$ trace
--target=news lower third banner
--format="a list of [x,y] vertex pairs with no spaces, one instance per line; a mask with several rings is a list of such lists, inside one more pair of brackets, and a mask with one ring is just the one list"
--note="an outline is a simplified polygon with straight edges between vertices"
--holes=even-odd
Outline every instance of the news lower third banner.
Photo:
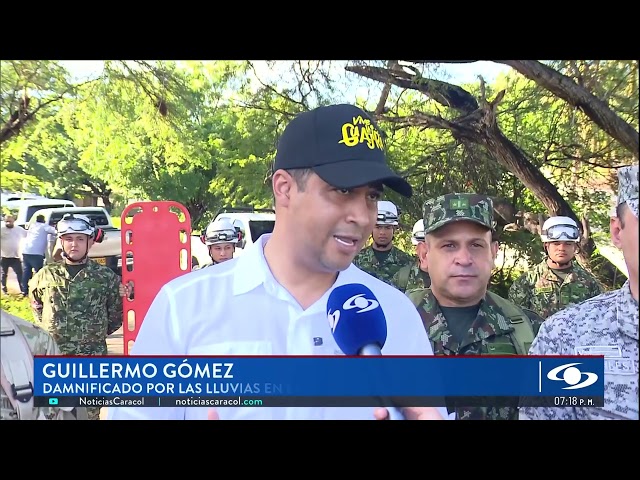
[[157,407],[193,406],[312,407],[341,406],[345,407],[410,406],[514,406],[521,405],[563,407],[603,406],[605,361],[602,356],[530,357],[525,356],[499,357],[486,356],[466,357],[443,356],[407,357],[380,356],[352,357],[341,356],[319,357],[270,356],[240,357],[151,357],[137,356],[115,357],[97,357],[37,356],[34,362],[34,400],[37,406],[53,405],[66,406],[134,406]]

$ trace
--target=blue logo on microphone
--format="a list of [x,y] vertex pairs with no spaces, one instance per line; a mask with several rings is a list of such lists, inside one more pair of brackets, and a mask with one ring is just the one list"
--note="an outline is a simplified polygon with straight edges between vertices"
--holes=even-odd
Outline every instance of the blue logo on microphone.
[[347,310],[357,308],[359,309],[354,313],[363,313],[372,310],[379,307],[379,303],[375,300],[365,298],[363,293],[352,296],[345,301],[343,305],[343,309]]

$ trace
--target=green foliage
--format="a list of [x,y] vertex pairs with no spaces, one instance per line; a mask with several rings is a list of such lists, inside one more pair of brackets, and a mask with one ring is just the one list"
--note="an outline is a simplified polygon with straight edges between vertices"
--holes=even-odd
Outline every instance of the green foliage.
[[29,300],[20,294],[0,294],[0,307],[4,310],[24,320],[34,323],[34,319],[32,311],[30,307]]
[[500,246],[500,250],[504,259],[502,263],[496,261],[496,267],[492,273],[489,289],[497,294],[506,298],[510,287],[514,280],[521,275],[528,266],[532,266],[541,262],[544,257],[544,252],[542,244],[538,236],[533,235],[527,231],[521,230],[516,231],[505,231],[500,234],[498,239]]
[[[81,85],[69,85],[68,74],[55,61],[2,62],[2,118],[18,105],[25,88],[34,102],[50,101],[18,135],[3,143],[0,161],[3,188],[20,191],[29,190],[52,196],[78,195],[90,192],[112,200],[114,218],[133,200],[175,200],[188,208],[195,229],[203,228],[218,208],[225,206],[271,207],[270,173],[278,138],[287,122],[296,113],[318,105],[339,102],[355,102],[372,111],[378,103],[384,85],[344,70],[341,62],[270,62],[266,69],[244,61],[171,62],[107,61],[101,78]],[[587,217],[594,232],[607,230],[612,167],[632,162],[631,156],[580,111],[515,72],[485,86],[488,101],[504,88],[506,93],[497,110],[499,128],[557,188],[578,215]],[[547,213],[539,200],[482,148],[453,137],[447,128],[421,128],[381,119],[392,167],[407,177],[414,188],[414,197],[407,199],[387,190],[384,195],[401,209],[401,227],[396,236],[396,244],[411,253],[410,232],[415,221],[421,217],[425,199],[451,192],[477,192],[504,198],[521,211]],[[638,84],[637,61],[555,61],[548,64],[595,93],[636,129],[638,125]],[[392,86],[386,104],[390,117],[411,115],[420,112],[453,122],[460,113],[419,92]],[[502,241],[516,252],[515,258],[534,263],[542,250],[536,236],[521,232],[504,234]],[[495,272],[496,287],[505,288],[519,269],[512,261]],[[478,99],[481,94],[479,82],[462,87]],[[351,64],[385,66],[387,61],[356,61]]]

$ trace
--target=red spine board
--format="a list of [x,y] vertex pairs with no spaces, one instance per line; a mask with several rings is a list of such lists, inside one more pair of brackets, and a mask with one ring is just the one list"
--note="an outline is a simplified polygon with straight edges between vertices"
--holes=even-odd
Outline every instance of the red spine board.
[[[123,327],[124,355],[128,355],[150,306],[162,286],[177,277],[191,271],[191,220],[188,210],[179,203],[171,201],[149,201],[130,204],[124,210],[121,217],[122,260],[122,282],[133,286],[133,299],[125,298],[123,304]],[[127,269],[125,260],[129,254],[133,254],[133,271]]]

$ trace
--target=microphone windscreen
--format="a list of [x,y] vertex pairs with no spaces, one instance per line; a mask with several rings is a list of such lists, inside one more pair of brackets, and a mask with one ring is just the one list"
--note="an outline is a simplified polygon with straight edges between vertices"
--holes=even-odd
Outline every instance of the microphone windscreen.
[[333,336],[337,344],[345,355],[358,355],[363,347],[377,344],[381,350],[385,343],[387,336],[387,328],[385,315],[377,299],[371,290],[362,284],[345,284],[335,288],[329,296],[327,304],[327,314]]

